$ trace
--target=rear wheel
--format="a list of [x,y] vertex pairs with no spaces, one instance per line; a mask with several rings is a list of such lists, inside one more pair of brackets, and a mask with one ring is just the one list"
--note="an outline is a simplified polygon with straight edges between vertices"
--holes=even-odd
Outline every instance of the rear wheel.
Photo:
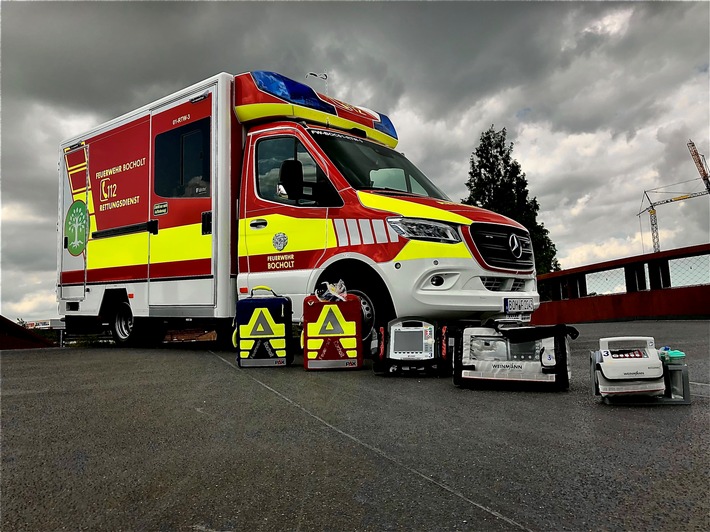
[[162,343],[166,334],[165,324],[161,321],[156,319],[142,318],[135,318],[129,304],[125,302],[120,302],[115,308],[110,320],[112,336],[116,345],[120,346],[133,347],[137,346],[144,347],[155,347]]
[[116,344],[120,346],[128,346],[136,343],[137,335],[134,317],[131,309],[128,303],[123,302],[118,304],[115,308],[111,318],[111,330],[113,338]]

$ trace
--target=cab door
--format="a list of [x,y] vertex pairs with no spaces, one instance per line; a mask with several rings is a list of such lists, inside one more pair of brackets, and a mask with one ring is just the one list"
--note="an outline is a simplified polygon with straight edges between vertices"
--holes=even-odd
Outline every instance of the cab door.
[[151,116],[153,165],[151,172],[150,210],[151,228],[149,266],[149,304],[154,314],[157,307],[214,306],[215,298],[212,221],[214,186],[216,143],[215,126],[215,87],[213,86],[153,111]]
[[[242,183],[242,194],[244,209],[240,217],[240,229],[240,264],[246,267],[247,287],[266,285],[279,294],[292,296],[294,308],[299,308],[307,292],[307,286],[313,268],[317,266],[327,247],[335,243],[335,235],[328,220],[329,209],[342,206],[342,200],[328,179],[316,150],[306,135],[297,129],[284,128],[249,135],[247,167]],[[292,182],[294,175],[298,175],[296,184]]]

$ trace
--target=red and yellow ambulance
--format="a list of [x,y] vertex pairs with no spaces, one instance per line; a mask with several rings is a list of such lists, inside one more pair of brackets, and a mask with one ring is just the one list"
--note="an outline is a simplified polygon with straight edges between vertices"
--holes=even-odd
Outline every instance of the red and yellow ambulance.
[[222,73],[60,143],[57,298],[69,331],[78,332],[100,324],[110,326],[117,343],[133,343],[161,332],[163,323],[185,321],[207,324],[225,333],[233,320],[237,299],[248,295],[253,287],[263,285],[293,299],[294,320],[299,321],[303,299],[323,283],[343,280],[348,291],[361,297],[366,331],[397,316],[415,315],[440,321],[510,316],[524,321],[539,304],[530,236],[522,225],[487,210],[455,203],[395,148],[398,136],[388,116],[330,98],[279,74],[260,70],[236,75]]

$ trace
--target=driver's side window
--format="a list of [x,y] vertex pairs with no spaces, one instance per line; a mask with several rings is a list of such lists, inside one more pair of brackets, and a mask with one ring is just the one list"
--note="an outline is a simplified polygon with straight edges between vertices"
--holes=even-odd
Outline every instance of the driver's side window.
[[302,143],[294,137],[276,137],[260,140],[256,147],[257,171],[257,193],[261,198],[279,203],[297,206],[339,206],[343,204],[335,189]]

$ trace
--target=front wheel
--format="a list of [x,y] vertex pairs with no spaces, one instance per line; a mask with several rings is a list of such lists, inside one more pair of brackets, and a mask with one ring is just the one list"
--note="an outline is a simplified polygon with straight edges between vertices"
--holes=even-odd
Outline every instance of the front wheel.
[[376,331],[381,327],[386,328],[389,321],[395,318],[395,314],[394,309],[387,290],[383,287],[379,287],[374,283],[370,284],[362,283],[353,283],[351,289],[346,282],[346,287],[349,294],[355,295],[360,299],[362,314],[362,330],[363,346],[366,353],[372,354],[370,344],[374,341],[377,336]]

